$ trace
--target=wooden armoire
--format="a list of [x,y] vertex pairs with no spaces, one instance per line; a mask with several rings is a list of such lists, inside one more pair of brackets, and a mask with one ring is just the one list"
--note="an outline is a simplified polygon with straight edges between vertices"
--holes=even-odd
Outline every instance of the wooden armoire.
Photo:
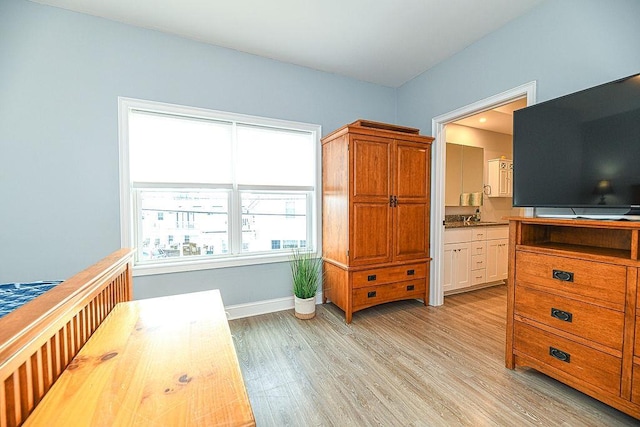
[[433,138],[419,135],[420,130],[375,122],[359,120],[333,132],[322,139],[323,197],[323,265],[324,271],[323,302],[331,301],[345,312],[346,323],[350,323],[354,312],[379,304],[404,299],[420,299],[427,305],[429,296],[429,272],[430,180],[431,146]]

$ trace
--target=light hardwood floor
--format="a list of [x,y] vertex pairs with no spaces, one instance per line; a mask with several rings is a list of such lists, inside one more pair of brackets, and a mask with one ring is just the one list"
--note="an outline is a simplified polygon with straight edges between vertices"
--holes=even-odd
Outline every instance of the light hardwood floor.
[[344,313],[332,304],[319,305],[316,318],[306,321],[295,319],[292,310],[229,321],[245,382],[258,426],[358,426],[362,425],[405,426],[619,426],[640,425],[639,421],[533,370],[520,368],[514,372],[504,367],[506,300],[506,286],[495,287],[446,297],[444,307],[426,307],[417,301],[406,301],[387,304],[355,313],[351,325],[344,324]]

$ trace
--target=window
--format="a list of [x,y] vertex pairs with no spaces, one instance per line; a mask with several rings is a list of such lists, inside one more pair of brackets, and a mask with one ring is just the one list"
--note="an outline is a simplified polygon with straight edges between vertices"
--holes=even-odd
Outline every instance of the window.
[[320,126],[143,101],[120,98],[121,206],[123,246],[138,248],[135,259],[136,275],[288,260],[291,248],[304,247],[314,252],[319,243],[319,204],[317,198]]

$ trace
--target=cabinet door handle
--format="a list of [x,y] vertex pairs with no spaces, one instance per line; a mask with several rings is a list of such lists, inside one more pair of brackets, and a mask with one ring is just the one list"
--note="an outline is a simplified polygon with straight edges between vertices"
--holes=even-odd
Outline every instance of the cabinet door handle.
[[371,291],[367,293],[367,297],[370,298],[376,297],[376,291]]
[[573,282],[574,280],[574,273],[560,270],[555,270],[554,268],[552,275],[553,278],[562,281],[569,282]]
[[407,291],[413,291],[415,289],[415,285],[408,285],[407,287]]
[[367,278],[368,281],[374,281],[378,278],[377,277],[374,273],[374,275],[368,275]]
[[553,357],[561,361],[566,363],[570,363],[570,354],[553,347],[549,347],[549,354]]
[[393,195],[390,195],[389,198],[389,205],[390,207],[394,207],[394,199]]
[[410,276],[415,274],[415,270],[413,269],[409,269],[411,270],[407,270],[407,275],[409,275]]
[[559,320],[571,323],[572,321],[572,313],[561,310],[555,308],[551,308],[551,317],[555,318]]

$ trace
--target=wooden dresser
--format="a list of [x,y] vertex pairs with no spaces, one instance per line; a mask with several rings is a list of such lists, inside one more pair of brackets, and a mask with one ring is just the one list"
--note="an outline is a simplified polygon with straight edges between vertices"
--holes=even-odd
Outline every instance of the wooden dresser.
[[638,292],[638,271],[640,267],[640,222],[527,218],[510,218],[508,298],[506,349],[506,366],[511,369],[521,366],[532,367],[636,418],[640,417],[640,296]]
[[353,312],[386,302],[404,299],[422,299],[427,305],[429,293],[429,241],[431,137],[421,136],[416,129],[360,120],[336,130],[322,139],[323,185],[323,253],[324,267],[323,302],[329,300],[345,311],[346,322],[351,323]]

